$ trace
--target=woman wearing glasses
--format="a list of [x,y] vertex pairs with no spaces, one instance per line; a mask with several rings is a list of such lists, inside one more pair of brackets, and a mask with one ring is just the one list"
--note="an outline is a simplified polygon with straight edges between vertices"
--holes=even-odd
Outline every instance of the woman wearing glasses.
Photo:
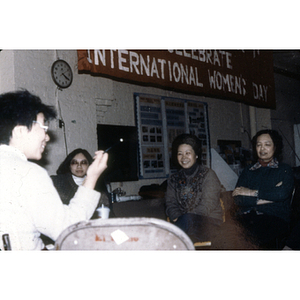
[[[87,150],[79,148],[72,151],[65,159],[60,165],[56,172],[58,174],[50,176],[57,191],[60,196],[61,200],[65,205],[69,205],[70,200],[74,197],[75,194],[78,189],[78,187],[82,185],[86,177],[88,168],[92,163],[93,159]],[[99,178],[95,187],[95,191],[101,192],[100,200],[96,209],[102,205],[109,206],[109,200],[107,190],[105,185],[103,181]],[[45,245],[54,244],[54,241],[41,233],[41,238]],[[42,128],[47,132],[48,127],[41,124],[38,125]],[[92,219],[97,218],[96,210],[91,218]],[[111,208],[111,210],[111,216],[113,213]]]
[[[68,205],[70,200],[73,198],[79,186],[84,182],[87,172],[88,167],[92,163],[93,159],[87,150],[79,148],[72,151],[65,159],[60,165],[56,172],[58,174],[51,176],[53,182],[60,196],[63,203]],[[98,180],[98,184],[97,184],[95,189],[101,192],[100,205],[104,204],[105,206],[109,206],[109,200],[106,189],[105,185],[102,180]]]
[[245,228],[249,235],[260,248],[264,249],[279,249],[282,245],[278,244],[289,234],[290,210],[290,203],[294,185],[294,178],[292,168],[288,165],[282,162],[282,157],[283,143],[282,138],[276,130],[265,129],[256,133],[252,140],[254,163],[246,167],[243,171],[240,176],[233,194],[235,202],[237,206],[236,217],[237,221]]

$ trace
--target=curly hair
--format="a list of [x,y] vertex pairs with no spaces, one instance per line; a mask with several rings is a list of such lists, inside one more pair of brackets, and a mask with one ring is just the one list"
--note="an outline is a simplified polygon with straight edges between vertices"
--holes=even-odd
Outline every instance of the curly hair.
[[172,144],[172,160],[175,166],[179,166],[177,158],[177,154],[179,146],[183,144],[187,144],[191,146],[193,149],[196,155],[197,157],[198,155],[197,161],[200,165],[201,161],[202,151],[202,143],[195,135],[189,134],[184,133],[177,136],[174,140]]
[[256,133],[256,134],[252,139],[253,157],[257,162],[258,158],[258,157],[256,149],[257,138],[263,134],[269,134],[274,144],[275,149],[274,156],[278,161],[281,161],[282,160],[282,156],[283,144],[282,138],[276,130],[268,129],[264,129],[266,130],[261,130]]
[[87,150],[79,148],[78,148],[69,153],[65,159],[60,165],[56,172],[58,174],[62,174],[71,173],[70,166],[72,160],[76,155],[80,153],[83,154],[88,161],[89,162],[89,166],[93,161],[93,159],[92,157]]
[[43,104],[40,98],[30,93],[26,90],[22,90],[18,91],[5,93],[0,95],[0,144],[6,144],[8,145],[11,138],[13,129],[18,125],[22,125],[26,126],[31,131],[33,121],[36,121],[38,113],[43,113],[46,121],[56,118],[56,112],[53,106],[50,106]]

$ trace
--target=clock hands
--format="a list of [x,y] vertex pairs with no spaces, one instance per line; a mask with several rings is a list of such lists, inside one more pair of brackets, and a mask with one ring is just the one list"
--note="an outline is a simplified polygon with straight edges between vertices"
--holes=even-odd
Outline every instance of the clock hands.
[[63,73],[60,75],[63,76],[68,80],[71,80]]
[[67,72],[69,71],[67,71],[65,72],[60,74],[60,76],[64,76],[67,80],[69,80],[71,79],[64,74]]
[[52,78],[56,85],[60,88],[66,88],[70,86],[72,82],[73,77],[72,70],[68,63],[66,61],[59,59],[52,64],[51,72]]

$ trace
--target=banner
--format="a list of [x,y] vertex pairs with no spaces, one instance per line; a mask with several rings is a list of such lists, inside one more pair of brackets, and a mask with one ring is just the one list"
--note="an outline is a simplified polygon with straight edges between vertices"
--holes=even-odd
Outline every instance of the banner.
[[272,51],[261,50],[167,50],[78,50],[78,73],[88,73],[106,77],[130,83],[157,87],[179,92],[236,101],[259,107],[270,108],[276,108]]

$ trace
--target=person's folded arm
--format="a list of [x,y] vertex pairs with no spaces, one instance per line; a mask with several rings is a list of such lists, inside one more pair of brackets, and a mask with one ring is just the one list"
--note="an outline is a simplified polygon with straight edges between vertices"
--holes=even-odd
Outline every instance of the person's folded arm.
[[234,197],[234,201],[236,205],[243,207],[251,207],[256,206],[258,190],[251,189],[247,186],[249,186],[249,182],[251,182],[251,176],[256,175],[250,172],[246,167],[241,174],[236,185],[236,187],[233,192],[232,195]]
[[280,202],[284,201],[290,197],[294,188],[294,178],[293,173],[291,168],[288,167],[280,171],[280,176],[278,176],[278,178],[271,186],[262,184],[258,192],[258,198],[261,199],[268,200],[276,202]]

